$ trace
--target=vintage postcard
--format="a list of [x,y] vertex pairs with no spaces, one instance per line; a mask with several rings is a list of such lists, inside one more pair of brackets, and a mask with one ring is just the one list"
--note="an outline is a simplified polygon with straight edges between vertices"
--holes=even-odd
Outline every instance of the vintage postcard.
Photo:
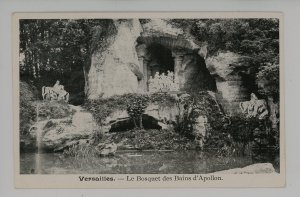
[[101,13],[13,13],[13,27],[14,123],[15,188],[167,188],[210,187],[285,187],[285,160],[283,52],[283,21],[281,13],[271,12],[105,12]]

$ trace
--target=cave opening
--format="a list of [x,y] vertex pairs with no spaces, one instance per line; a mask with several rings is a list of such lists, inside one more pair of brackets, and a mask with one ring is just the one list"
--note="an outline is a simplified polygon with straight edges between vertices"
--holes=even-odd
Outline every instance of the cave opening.
[[216,82],[214,78],[207,69],[204,58],[199,55],[197,49],[192,49],[187,40],[169,37],[139,37],[137,41],[138,44],[136,48],[139,59],[141,70],[144,76],[142,80],[139,83],[140,90],[147,92],[151,91],[149,86],[151,78],[154,78],[156,73],[168,75],[168,71],[173,72],[173,81],[166,83],[172,86],[171,91],[183,91],[190,92],[211,90],[212,91],[216,91]]
[[[84,89],[85,87],[85,80],[81,62],[77,63],[76,62],[72,64],[68,70],[63,72],[59,72],[55,70],[41,70],[40,73],[40,77],[34,81],[33,82],[37,89],[40,99],[42,99],[42,87],[44,86],[49,87],[53,87],[58,80],[61,83],[59,84],[64,86],[64,90],[68,92],[69,94],[69,104],[75,105],[79,105],[83,104],[85,97]],[[28,78],[28,80],[25,75],[24,77],[22,74],[21,79],[31,84],[32,79]]]
[[258,97],[262,97],[264,96],[260,94],[258,90],[258,87],[256,83],[256,79],[255,75],[246,74],[241,72],[241,74],[240,72],[243,87],[245,87],[246,91],[247,99],[251,99],[250,97],[251,93],[256,93],[254,94],[258,96]]
[[70,97],[69,98],[69,103],[73,105],[79,105],[83,104],[85,98],[85,94],[84,90],[85,86],[85,81],[84,74],[83,70],[81,66],[77,66],[76,68],[75,65],[72,71],[73,72],[66,73],[61,82],[65,87],[65,89],[68,93],[69,92]]
[[[123,119],[125,120],[118,121],[112,124],[110,129],[109,132],[124,132],[135,129],[133,120],[128,118],[129,119]],[[144,114],[143,113],[142,120],[143,126],[145,130],[155,129],[159,130],[162,128],[158,123],[158,121],[154,118],[148,115]]]
[[212,91],[216,92],[217,90],[216,81],[215,77],[213,77],[207,68],[204,58],[195,52],[192,52],[192,53],[185,55],[182,62],[182,89],[190,93],[202,91]]
[[149,54],[149,64],[148,62],[149,76],[150,76],[154,77],[156,72],[157,72],[160,74],[165,73],[166,75],[168,71],[174,72],[174,60],[172,56],[172,51],[169,49],[160,44],[155,43],[151,43],[147,48],[147,50]]

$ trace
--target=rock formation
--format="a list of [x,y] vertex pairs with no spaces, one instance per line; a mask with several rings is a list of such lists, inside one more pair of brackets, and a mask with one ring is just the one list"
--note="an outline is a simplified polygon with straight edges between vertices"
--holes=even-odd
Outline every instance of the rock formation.
[[94,132],[96,132],[99,128],[90,113],[85,111],[80,107],[70,105],[75,111],[73,115],[60,119],[52,119],[48,120],[48,119],[36,122],[30,129],[30,135],[33,140],[32,143],[36,140],[36,141],[40,140],[40,147],[36,147],[42,149],[42,151],[60,151],[64,149],[73,145],[88,143],[90,138]]
[[208,69],[210,73],[216,80],[217,96],[225,111],[231,114],[239,113],[238,103],[242,101],[245,101],[248,97],[246,89],[243,85],[242,77],[236,72],[236,68],[242,68],[246,65],[242,65],[243,59],[240,55],[230,52],[220,53],[217,55],[210,57],[206,59],[206,64]]
[[179,84],[180,91],[189,91],[210,90],[216,92],[218,101],[223,105],[225,111],[230,114],[240,113],[238,107],[238,103],[248,99],[247,90],[243,83],[240,71],[245,69],[247,65],[244,60],[245,58],[237,54],[230,52],[221,52],[215,55],[209,54],[207,43],[196,44],[193,37],[179,28],[175,27],[168,23],[168,20],[156,19],[146,20],[142,23],[137,19],[131,19],[129,20],[114,20],[114,25],[115,31],[106,39],[107,47],[103,50],[94,52],[91,59],[91,66],[87,74],[86,93],[88,99],[97,99],[101,97],[109,97],[113,95],[128,93],[143,93],[149,91],[149,80],[156,75],[154,73],[167,74],[169,70],[174,73],[174,81]]
[[88,99],[96,99],[100,97],[108,97],[117,94],[131,93],[136,92],[138,85],[138,80],[141,76],[138,70],[139,64],[137,54],[135,49],[136,41],[139,36],[142,29],[138,19],[134,19],[132,20],[121,21],[115,20],[114,24],[117,31],[115,35],[112,35],[105,41],[109,43],[107,49],[100,53],[97,50],[92,56],[91,65],[90,69],[88,73],[88,86],[86,91]]

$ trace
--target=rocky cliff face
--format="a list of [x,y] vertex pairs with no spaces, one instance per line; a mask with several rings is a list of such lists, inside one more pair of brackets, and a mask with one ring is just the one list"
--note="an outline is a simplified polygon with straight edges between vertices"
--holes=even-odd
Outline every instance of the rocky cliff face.
[[[137,18],[130,20],[114,20],[114,24],[116,31],[115,35],[107,38],[108,46],[103,52],[96,51],[92,56],[90,69],[87,75],[87,83],[86,92],[88,99],[96,99],[100,97],[109,97],[113,95],[128,93],[134,93],[138,91],[139,81],[146,78],[150,73],[143,70],[141,63],[141,59],[144,55],[151,56],[144,51],[139,50],[139,48],[143,48],[144,43],[149,44],[155,43],[161,45],[163,45],[169,48],[185,47],[191,49],[200,48],[189,39],[177,39],[183,35],[183,30],[174,28],[163,20],[157,19],[153,19],[142,25]],[[142,40],[143,43],[137,43]]]
[[88,99],[96,99],[100,97],[107,97],[118,94],[131,93],[136,92],[138,85],[138,76],[141,74],[137,72],[139,65],[137,54],[135,48],[136,40],[142,31],[140,23],[136,18],[132,20],[121,21],[115,20],[114,24],[117,30],[116,35],[112,35],[108,39],[109,45],[107,49],[103,52],[95,52],[92,57],[91,66],[88,75],[88,88],[87,95]]
[[240,55],[231,52],[221,53],[217,55],[206,58],[206,64],[209,71],[211,75],[215,78],[216,82],[217,96],[219,101],[223,106],[225,111],[232,114],[239,113],[240,111],[238,106],[239,102],[247,100],[248,97],[246,89],[243,84],[242,78],[236,70],[240,67],[242,69],[245,65],[242,64],[242,58]]
[[[90,69],[88,73],[86,92],[88,99],[96,99],[102,97],[108,97],[115,95],[129,93],[142,93],[147,91],[147,83],[150,76],[157,71],[157,67],[163,66],[169,62],[159,60],[155,54],[159,54],[163,51],[168,51],[164,54],[171,54],[172,57],[165,57],[165,59],[173,59],[173,65],[171,69],[181,84],[180,86],[181,90],[191,90],[195,91],[202,90],[210,90],[217,93],[217,97],[221,104],[224,105],[224,110],[230,114],[239,113],[238,102],[248,100],[247,92],[243,84],[241,76],[236,71],[245,66],[240,55],[230,52],[223,52],[213,56],[210,55],[207,50],[207,45],[200,46],[194,43],[194,39],[181,29],[171,26],[166,20],[158,19],[152,19],[142,23],[136,18],[131,20],[114,20],[114,25],[116,29],[116,33],[107,39],[108,47],[102,52],[96,51],[92,56],[92,60]],[[156,52],[149,50],[153,45],[162,47],[155,48]]]

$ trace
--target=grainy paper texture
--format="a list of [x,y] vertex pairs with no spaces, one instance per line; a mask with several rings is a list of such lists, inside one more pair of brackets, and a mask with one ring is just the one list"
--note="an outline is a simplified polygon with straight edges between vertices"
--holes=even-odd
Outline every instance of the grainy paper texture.
[[14,136],[15,172],[15,187],[20,188],[139,188],[230,187],[283,187],[285,183],[283,46],[283,22],[281,13],[261,12],[142,12],[120,12],[116,13],[105,12],[101,13],[13,13]]

